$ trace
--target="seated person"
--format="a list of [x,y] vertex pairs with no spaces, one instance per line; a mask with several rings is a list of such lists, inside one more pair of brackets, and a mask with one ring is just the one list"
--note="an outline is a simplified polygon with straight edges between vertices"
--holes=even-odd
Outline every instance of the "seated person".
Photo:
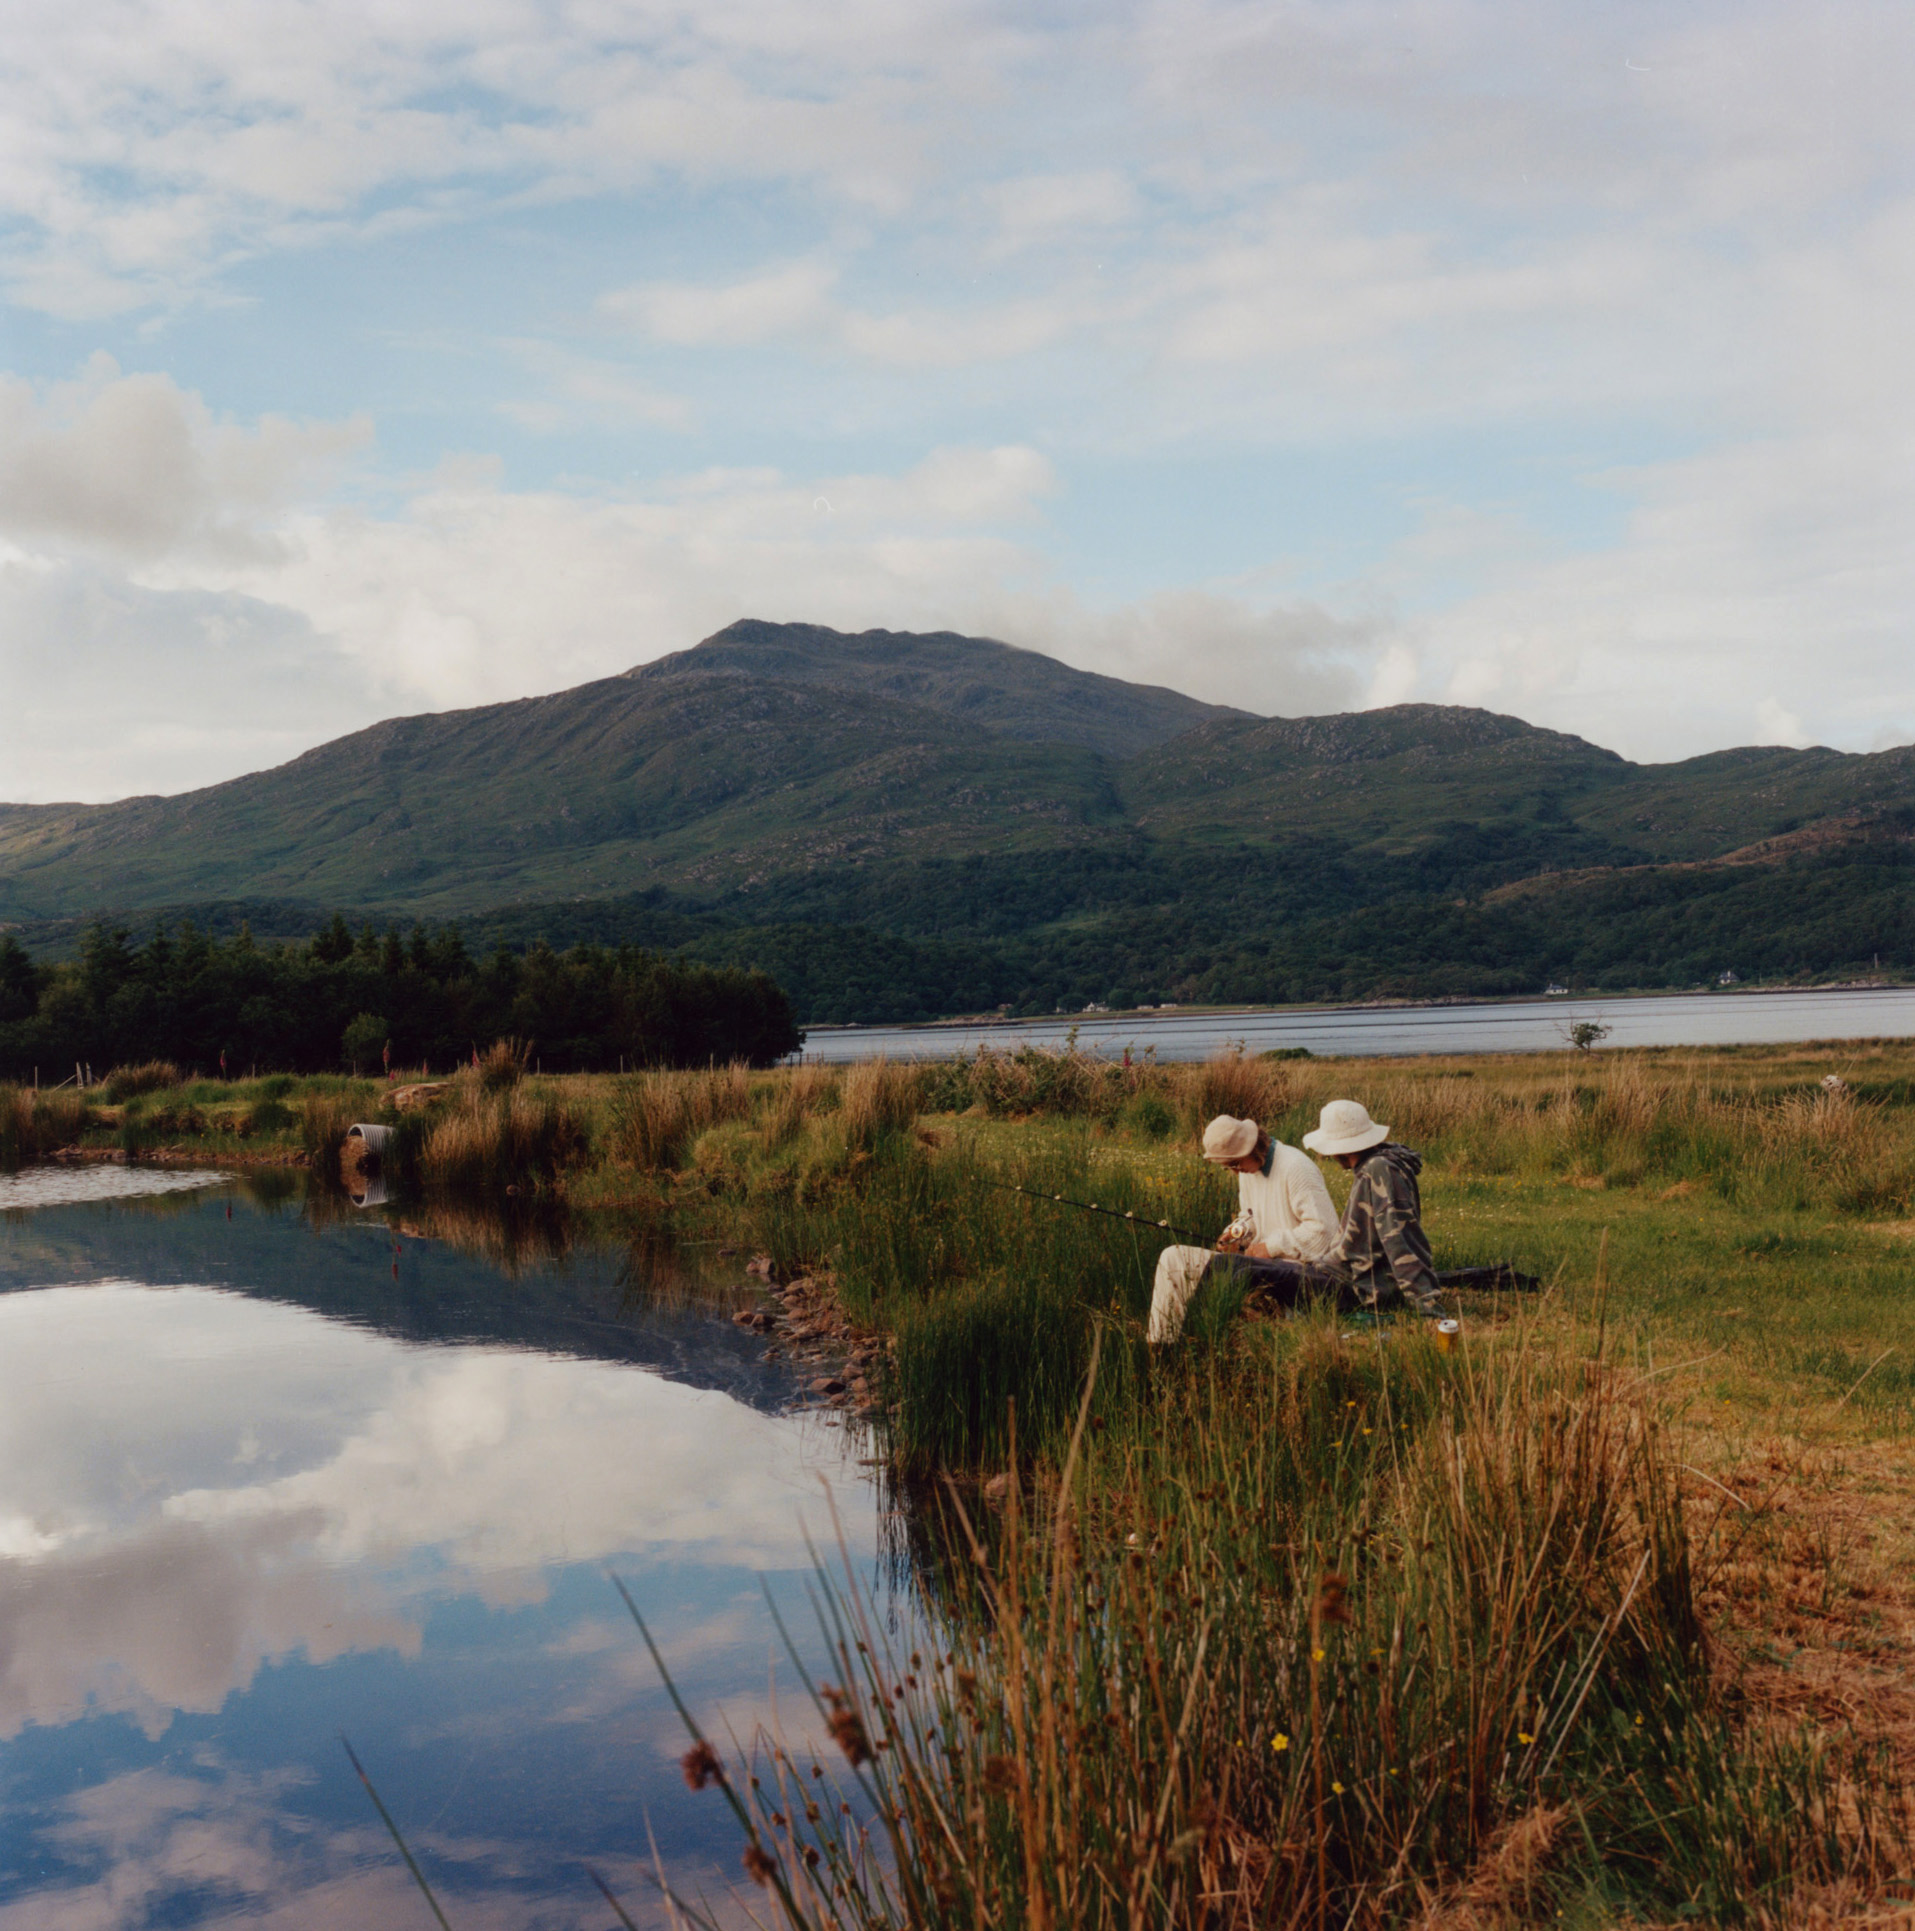
[[1374,1123],[1361,1102],[1334,1099],[1321,1109],[1319,1127],[1303,1137],[1303,1146],[1322,1157],[1332,1158],[1356,1175],[1334,1252],[1326,1259],[1337,1278],[1342,1301],[1369,1308],[1387,1305],[1398,1297],[1425,1316],[1439,1313],[1438,1285],[1430,1245],[1420,1220],[1419,1153],[1388,1140],[1389,1126]]
[[1184,1245],[1167,1246],[1158,1259],[1148,1329],[1151,1344],[1171,1343],[1180,1335],[1186,1310],[1207,1272],[1218,1265],[1262,1275],[1266,1269],[1245,1263],[1287,1262],[1294,1265],[1318,1262],[1331,1253],[1338,1237],[1335,1207],[1317,1169],[1300,1151],[1273,1140],[1255,1121],[1223,1115],[1211,1121],[1203,1136],[1203,1158],[1238,1174],[1239,1211],[1214,1250]]

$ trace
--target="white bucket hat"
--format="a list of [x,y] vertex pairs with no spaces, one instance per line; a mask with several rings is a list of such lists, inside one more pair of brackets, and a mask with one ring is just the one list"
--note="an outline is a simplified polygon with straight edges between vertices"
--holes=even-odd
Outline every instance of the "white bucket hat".
[[1321,1109],[1319,1128],[1303,1136],[1302,1145],[1318,1155],[1333,1156],[1366,1150],[1387,1140],[1389,1126],[1374,1123],[1364,1105],[1352,1100],[1333,1100]]
[[1257,1121],[1222,1115],[1213,1119],[1205,1129],[1202,1149],[1205,1160],[1220,1164],[1248,1157],[1255,1151],[1260,1132]]

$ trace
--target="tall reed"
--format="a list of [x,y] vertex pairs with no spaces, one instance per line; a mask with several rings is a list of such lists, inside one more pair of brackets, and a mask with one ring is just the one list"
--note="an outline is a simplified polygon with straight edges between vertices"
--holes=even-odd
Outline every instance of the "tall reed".
[[309,1169],[333,1183],[338,1179],[340,1157],[350,1128],[360,1116],[351,1098],[336,1092],[320,1092],[308,1095],[298,1106],[302,1146]]
[[863,1150],[875,1146],[885,1134],[909,1131],[920,1110],[921,1081],[917,1069],[881,1057],[852,1066],[844,1079],[840,1111],[848,1144]]
[[612,1098],[610,1140],[614,1157],[626,1164],[649,1171],[680,1166],[696,1136],[719,1122],[748,1117],[752,1107],[752,1079],[743,1061],[723,1067],[688,1071],[651,1071],[630,1075],[619,1082]]
[[402,1135],[400,1157],[411,1170],[405,1175],[430,1188],[502,1193],[509,1187],[546,1188],[587,1156],[589,1139],[581,1113],[550,1090],[530,1083],[487,1092],[482,1083],[469,1083],[451,1105],[422,1121],[416,1142]]
[[86,1102],[77,1091],[37,1091],[29,1087],[0,1084],[0,1170],[9,1170],[72,1143],[79,1135],[86,1121]]
[[[747,1842],[746,1866],[793,1929],[1037,1925],[1075,1931],[1542,1921],[1593,1895],[1614,1915],[1731,1924],[1780,1915],[1805,1888],[1891,1872],[1908,1851],[1906,1803],[1861,1744],[1737,1725],[1694,1605],[1691,1544],[1674,1460],[1642,1392],[1582,1348],[1524,1344],[1461,1359],[1422,1346],[1351,1348],[1314,1328],[1246,1345],[1169,1386],[1150,1425],[1098,1438],[1088,1397],[1060,1471],[1011,1487],[1001,1522],[946,1507],[947,1585],[906,1622],[875,1612],[850,1572],[823,1592],[830,1680],[805,1679],[834,1767],[762,1730],[725,1782]],[[713,1743],[693,1729],[701,1767],[721,1763]]]

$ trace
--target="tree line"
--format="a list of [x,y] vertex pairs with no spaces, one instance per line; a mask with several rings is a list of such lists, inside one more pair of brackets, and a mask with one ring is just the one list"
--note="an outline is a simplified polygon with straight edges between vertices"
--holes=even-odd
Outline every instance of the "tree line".
[[0,1077],[56,1083],[80,1064],[103,1074],[109,1066],[163,1058],[198,1072],[374,1070],[382,1064],[448,1070],[503,1036],[527,1041],[547,1071],[610,1070],[618,1066],[685,1066],[740,1059],[766,1065],[803,1043],[789,998],[765,972],[667,956],[628,945],[581,944],[560,952],[542,942],[475,961],[455,928],[353,929],[337,914],[311,941],[263,946],[244,927],[224,942],[189,924],[156,924],[140,944],[123,927],[99,922],[86,931],[77,962],[37,962],[12,934],[0,934]]

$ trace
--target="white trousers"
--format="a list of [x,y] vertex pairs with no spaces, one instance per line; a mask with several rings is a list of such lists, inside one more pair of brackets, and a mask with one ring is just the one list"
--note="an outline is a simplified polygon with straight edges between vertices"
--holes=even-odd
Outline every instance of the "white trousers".
[[1188,1305],[1196,1293],[1208,1264],[1215,1257],[1212,1249],[1175,1244],[1162,1250],[1156,1269],[1147,1334],[1152,1345],[1173,1343],[1180,1335]]

